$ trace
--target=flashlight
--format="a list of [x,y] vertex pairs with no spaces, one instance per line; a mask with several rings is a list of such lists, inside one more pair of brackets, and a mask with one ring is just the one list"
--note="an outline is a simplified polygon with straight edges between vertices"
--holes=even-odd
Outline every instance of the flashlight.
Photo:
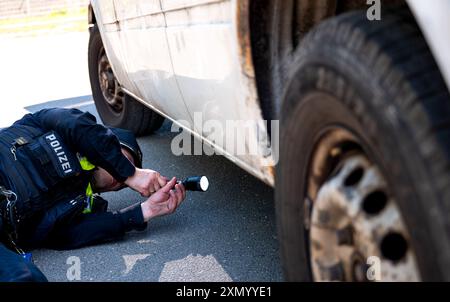
[[207,177],[205,176],[193,176],[195,177],[191,177],[187,178],[181,182],[187,191],[192,191],[205,192],[208,190],[209,186],[209,182]]

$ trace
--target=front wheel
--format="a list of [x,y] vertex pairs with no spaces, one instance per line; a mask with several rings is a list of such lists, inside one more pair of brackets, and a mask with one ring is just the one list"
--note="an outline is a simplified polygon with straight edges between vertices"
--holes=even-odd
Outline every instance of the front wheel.
[[130,96],[124,93],[114,74],[103,45],[98,27],[96,25],[91,29],[88,50],[88,63],[90,80],[93,97],[97,110],[101,118],[105,125],[120,128],[127,129],[133,132],[138,136],[152,133],[160,128],[164,122],[164,118],[149,108],[140,103]]
[[368,22],[364,13],[354,12],[326,21],[305,38],[295,58],[295,68],[290,75],[281,115],[280,163],[277,168],[276,191],[277,217],[285,275],[288,280],[301,281],[389,281],[450,280],[450,227],[450,155],[450,96],[431,54],[409,10],[384,12],[382,22]]

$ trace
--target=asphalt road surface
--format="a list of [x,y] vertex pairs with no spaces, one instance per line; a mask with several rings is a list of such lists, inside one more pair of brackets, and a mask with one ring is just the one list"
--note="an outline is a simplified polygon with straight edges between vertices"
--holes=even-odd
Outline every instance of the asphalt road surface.
[[[207,175],[211,185],[208,193],[190,193],[185,201],[175,214],[153,220],[146,231],[128,234],[122,241],[70,251],[37,250],[33,252],[35,263],[43,271],[50,281],[66,281],[78,277],[73,269],[80,259],[80,281],[283,281],[275,227],[273,190],[226,159],[220,156],[174,156],[170,149],[171,140],[176,134],[170,131],[171,124],[166,122],[156,134],[139,139],[144,155],[144,166],[156,170],[169,177],[174,176],[181,178],[194,175]],[[0,79],[3,84],[3,97],[0,128],[27,112],[34,112],[42,108],[55,107],[79,108],[97,115],[91,96],[87,71],[87,32],[62,35],[4,40],[0,49]],[[109,210],[117,210],[143,200],[137,193],[127,189],[117,193],[109,193],[103,195],[110,203]]]
[[[185,201],[175,214],[150,221],[147,231],[135,232],[125,236],[122,241],[70,251],[39,250],[33,253],[35,262],[51,281],[67,281],[67,272],[72,266],[72,256],[78,257],[81,262],[81,281],[282,281],[275,226],[274,213],[273,190],[221,156],[173,156],[170,147],[171,139],[177,134],[171,132],[171,124],[167,121],[156,134],[138,139],[144,154],[144,166],[159,171],[164,175],[182,178],[193,175],[208,175],[211,185],[208,193],[190,193]],[[105,198],[110,201],[110,210],[117,210],[144,199],[128,188],[120,192],[104,194]],[[58,102],[30,107],[31,112],[44,107],[57,106]],[[90,104],[79,108],[96,114],[94,106]],[[61,101],[60,106],[70,107],[67,102]],[[81,100],[81,104],[89,101]]]

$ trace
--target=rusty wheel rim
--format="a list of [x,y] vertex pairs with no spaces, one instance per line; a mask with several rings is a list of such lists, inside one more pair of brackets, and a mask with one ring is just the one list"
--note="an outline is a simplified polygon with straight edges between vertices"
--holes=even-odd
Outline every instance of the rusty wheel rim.
[[118,113],[122,112],[123,108],[123,102],[124,94],[114,74],[111,66],[108,59],[104,48],[102,48],[99,55],[98,64],[98,75],[100,87],[104,98],[109,107],[115,112]]
[[[344,129],[334,129],[327,132],[319,142],[315,152],[310,170],[308,189],[308,197],[305,203],[307,216],[305,226],[309,232],[309,252],[312,275],[315,281],[420,281],[421,279],[415,254],[410,244],[410,236],[400,210],[380,169],[369,158],[359,146],[354,136]],[[333,170],[326,166],[333,162]]]

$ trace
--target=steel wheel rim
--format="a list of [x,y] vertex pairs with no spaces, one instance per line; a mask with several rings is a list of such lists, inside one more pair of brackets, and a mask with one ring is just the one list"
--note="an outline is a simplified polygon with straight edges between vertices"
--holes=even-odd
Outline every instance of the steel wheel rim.
[[98,75],[100,87],[103,96],[107,104],[114,112],[118,113],[122,112],[123,108],[123,102],[124,94],[114,74],[111,66],[108,59],[105,51],[103,47],[102,48],[99,55],[98,64]]
[[[305,226],[309,234],[309,253],[312,276],[315,281],[421,281],[416,258],[410,242],[410,236],[400,211],[385,178],[378,167],[368,158],[353,134],[341,128],[328,129],[321,137],[314,153],[308,180],[308,197],[305,201]],[[323,166],[331,162],[335,165],[331,170]]]

